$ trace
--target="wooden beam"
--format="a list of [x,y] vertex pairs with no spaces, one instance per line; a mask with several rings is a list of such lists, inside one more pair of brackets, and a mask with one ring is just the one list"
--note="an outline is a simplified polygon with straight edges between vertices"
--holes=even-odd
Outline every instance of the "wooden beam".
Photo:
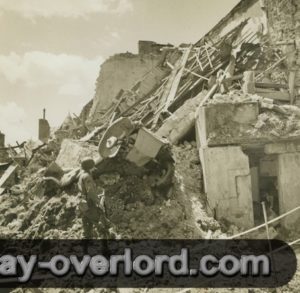
[[186,63],[190,53],[192,46],[190,46],[185,52],[183,56],[182,61],[180,65],[180,69],[176,75],[172,83],[172,85],[168,95],[166,98],[166,101],[164,106],[164,110],[167,110],[170,104],[174,99],[176,95],[179,84],[183,73],[185,68]]
[[296,71],[297,70],[291,70],[289,73],[289,86],[290,100],[290,104],[294,104],[295,102],[296,93],[295,88]]
[[192,71],[186,68],[184,68],[184,70],[192,74],[193,75],[208,81],[209,79]]
[[255,80],[257,81],[267,73],[273,69],[283,61],[286,59],[286,56],[283,57],[278,60],[263,72],[261,74],[257,75]]
[[287,84],[283,84],[269,83],[262,83],[256,82],[255,85],[256,88],[271,89],[288,89],[288,85]]
[[284,92],[272,90],[262,89],[256,89],[256,94],[257,94],[262,97],[271,99],[275,100],[284,101],[290,101],[290,94],[288,92]]
[[207,54],[208,60],[211,67],[212,69],[213,67],[212,62],[208,51],[206,46],[205,45],[205,50]]
[[196,58],[196,59],[201,70],[202,71],[203,71],[203,67],[201,62],[199,58],[200,53],[200,49],[199,48],[199,52],[195,54]]

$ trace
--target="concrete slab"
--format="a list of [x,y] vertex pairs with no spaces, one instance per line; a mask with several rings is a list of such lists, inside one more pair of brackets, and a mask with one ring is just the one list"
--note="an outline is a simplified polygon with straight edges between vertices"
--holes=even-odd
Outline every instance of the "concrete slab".
[[287,142],[285,143],[274,143],[265,145],[265,147],[264,152],[267,154],[278,154],[289,153],[293,153],[299,151],[300,151],[300,143],[298,142]]
[[215,215],[218,220],[225,219],[235,225],[242,228],[249,228],[254,225],[254,221],[252,197],[251,177],[248,158],[242,151],[240,147],[236,146],[232,146],[228,147],[201,148],[200,152],[200,156],[204,173],[205,187],[210,208],[215,211]]
[[[300,197],[299,193],[300,187],[300,182],[299,178],[300,170],[300,153],[289,153],[285,154],[280,154],[278,157],[278,179],[279,199],[280,215],[300,205]],[[299,223],[300,217],[300,213],[298,212],[288,216],[282,220],[282,224],[287,228],[290,228],[293,224]]]
[[156,133],[158,136],[167,138],[172,144],[177,144],[195,125],[195,114],[198,107],[201,102],[205,96],[205,94],[201,92],[200,94],[193,98],[185,102],[182,107],[181,107],[176,111],[170,117],[164,121],[164,124],[160,127]]

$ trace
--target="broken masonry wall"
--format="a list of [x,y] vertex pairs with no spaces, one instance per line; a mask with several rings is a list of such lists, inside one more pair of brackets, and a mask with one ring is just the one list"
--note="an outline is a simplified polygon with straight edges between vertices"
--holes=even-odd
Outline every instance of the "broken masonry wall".
[[258,103],[254,102],[246,102],[244,103],[228,103],[212,104],[200,107],[198,111],[198,117],[196,121],[197,136],[199,140],[198,147],[232,144],[240,141],[243,137],[247,139],[249,135],[244,130],[250,125],[257,122],[259,111]]
[[266,18],[264,12],[261,7],[261,4],[259,0],[242,0],[228,13],[226,17],[225,17],[204,36],[198,43],[200,43],[203,39],[212,43],[216,43],[218,41],[233,29],[239,25],[244,21],[250,18],[252,19],[252,23],[249,25],[260,25],[266,23]]
[[287,56],[286,64],[288,69],[290,73],[289,78],[289,84],[295,84],[299,92],[300,77],[300,73],[299,69],[300,63],[300,0],[264,0],[265,9],[268,17],[268,28],[269,36],[270,40],[274,47],[282,50]]
[[254,226],[254,221],[252,197],[251,176],[249,165],[249,157],[243,153],[240,146],[229,146],[227,147],[204,147],[199,150],[203,170],[205,190],[207,194],[207,199],[209,204],[209,208],[214,211],[216,219],[221,221],[223,219],[241,228],[249,228]]
[[97,78],[95,94],[92,107],[89,118],[90,121],[94,121],[109,108],[117,94],[122,90],[130,90],[135,85],[137,81],[141,80],[145,74],[154,69],[159,64],[162,62],[163,55],[147,54],[137,55],[129,53],[119,54],[111,57],[102,64],[99,77]]
[[5,146],[5,134],[4,134],[0,132],[0,158],[0,163],[2,162],[6,162],[8,157],[7,153],[8,152],[4,149],[1,150],[1,148],[4,148]]
[[39,134],[38,136],[39,140],[45,143],[49,140],[50,134],[50,126],[47,120],[45,119],[39,119]]
[[118,105],[118,110],[121,112],[128,110],[131,107],[139,100],[145,97],[151,93],[161,82],[163,78],[167,76],[169,72],[168,68],[165,68],[158,66],[152,70],[144,75],[142,79],[137,82],[131,90],[122,92],[115,98],[114,103]]
[[268,18],[268,31],[270,36],[270,40],[273,44],[277,45],[282,44],[288,44],[292,43],[295,39],[295,34],[296,30],[295,25],[295,14],[297,9],[296,4],[297,0],[265,0],[263,1]]
[[139,54],[160,54],[162,48],[170,46],[172,46],[173,45],[157,44],[157,43],[152,41],[148,41],[140,40],[138,43],[138,50]]
[[0,146],[1,148],[5,147],[5,134],[1,133],[1,130],[0,133]]

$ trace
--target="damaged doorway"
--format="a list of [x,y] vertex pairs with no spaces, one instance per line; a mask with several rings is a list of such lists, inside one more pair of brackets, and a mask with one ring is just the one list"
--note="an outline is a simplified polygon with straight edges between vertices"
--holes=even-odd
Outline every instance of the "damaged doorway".
[[275,218],[279,213],[279,203],[278,180],[278,155],[265,155],[263,147],[253,151],[247,152],[249,159],[251,175],[252,194],[253,202],[253,209],[255,226],[256,225],[262,224],[264,221],[262,202],[265,202],[267,212],[267,216],[268,220]]

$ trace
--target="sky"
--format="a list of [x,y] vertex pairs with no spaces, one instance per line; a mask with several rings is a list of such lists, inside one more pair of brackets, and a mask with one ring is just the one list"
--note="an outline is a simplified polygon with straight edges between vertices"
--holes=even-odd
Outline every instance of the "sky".
[[137,53],[137,46],[138,40],[151,40],[160,43],[170,43],[176,45],[183,43],[194,43],[206,33],[238,3],[239,0],[80,0],[0,0],[0,131],[6,134],[6,143],[14,144],[31,138],[37,140],[38,130],[38,119],[42,117],[42,110],[46,107],[46,117],[53,128],[60,125],[69,112],[78,114],[84,105],[93,98],[96,79],[99,73],[101,65],[105,59],[117,53],[128,52]]

